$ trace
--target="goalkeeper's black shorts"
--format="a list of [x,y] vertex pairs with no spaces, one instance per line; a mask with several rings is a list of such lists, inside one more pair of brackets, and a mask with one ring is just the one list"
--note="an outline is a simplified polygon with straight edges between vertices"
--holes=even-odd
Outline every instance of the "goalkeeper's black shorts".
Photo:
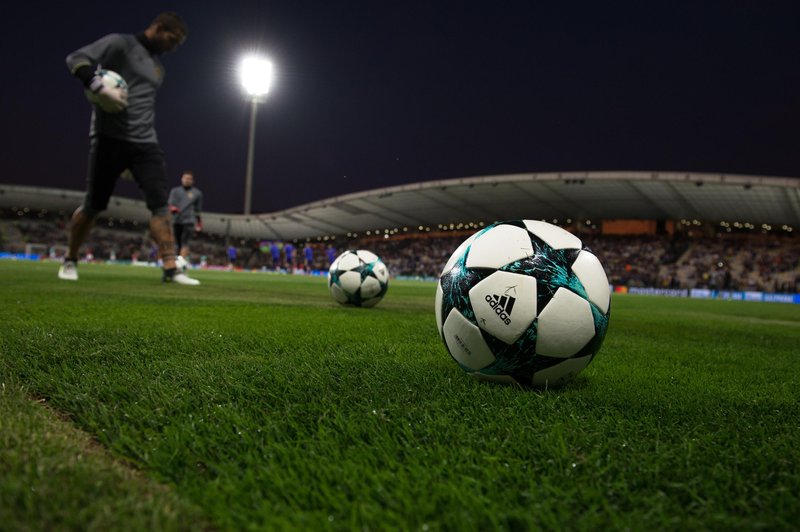
[[169,187],[165,169],[164,152],[157,143],[135,143],[102,136],[91,138],[87,179],[87,190],[84,202],[84,212],[93,217],[106,209],[118,179],[125,169],[130,170],[139,187],[144,193],[146,205],[151,212],[166,209]]

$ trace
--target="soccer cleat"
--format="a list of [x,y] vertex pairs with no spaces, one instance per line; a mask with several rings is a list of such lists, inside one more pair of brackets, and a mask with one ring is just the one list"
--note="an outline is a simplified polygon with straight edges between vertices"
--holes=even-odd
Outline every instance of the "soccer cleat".
[[199,285],[201,283],[197,280],[189,277],[184,273],[173,268],[171,269],[165,269],[162,279],[162,282],[173,282],[179,284],[193,286]]
[[173,282],[180,284],[194,286],[199,285],[200,281],[190,277],[183,273],[180,272],[175,274],[173,278]]
[[65,280],[76,281],[78,280],[77,265],[75,261],[69,260],[65,260],[62,264],[59,269],[58,274],[59,279]]

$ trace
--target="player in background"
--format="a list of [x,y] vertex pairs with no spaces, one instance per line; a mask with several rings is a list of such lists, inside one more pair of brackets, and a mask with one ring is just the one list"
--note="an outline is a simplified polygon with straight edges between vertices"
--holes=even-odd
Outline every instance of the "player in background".
[[[176,269],[174,235],[167,201],[169,188],[165,168],[164,154],[158,142],[155,127],[155,97],[165,75],[160,56],[174,50],[185,41],[188,31],[186,24],[176,13],[166,12],[158,15],[144,31],[138,34],[109,34],[69,54],[66,59],[68,69],[87,89],[96,95],[98,103],[94,106],[90,126],[90,144],[86,194],[83,204],[76,209],[70,223],[67,254],[58,274],[60,279],[77,281],[77,253],[88,235],[98,215],[105,210],[118,178],[127,168],[144,194],[146,205],[151,212],[150,231],[158,246],[163,262],[163,281],[195,286],[200,283]],[[113,88],[105,87],[97,71],[101,67],[119,73],[128,84],[128,95]]]
[[333,263],[335,260],[337,256],[337,251],[335,247],[331,244],[330,244],[326,250],[326,254],[328,262],[328,266],[330,267]]
[[294,261],[295,259],[294,254],[295,250],[294,245],[289,242],[284,244],[284,254],[286,261],[285,267],[288,273],[293,273],[294,269]]
[[194,186],[194,175],[192,171],[187,170],[182,173],[181,180],[181,186],[172,188],[169,194],[168,201],[169,209],[173,217],[173,226],[177,253],[184,258],[188,258],[189,251],[188,244],[193,233],[202,231],[201,211],[202,207],[202,192]]
[[228,267],[232,271],[237,265],[237,259],[238,251],[235,245],[231,244],[227,249],[227,255],[229,264]]
[[310,243],[306,242],[303,250],[305,262],[305,269],[306,273],[310,273],[313,267],[314,258],[313,253],[313,249]]
[[272,266],[275,271],[279,271],[281,267],[281,247],[277,241],[273,241],[270,247],[270,252],[272,260]]

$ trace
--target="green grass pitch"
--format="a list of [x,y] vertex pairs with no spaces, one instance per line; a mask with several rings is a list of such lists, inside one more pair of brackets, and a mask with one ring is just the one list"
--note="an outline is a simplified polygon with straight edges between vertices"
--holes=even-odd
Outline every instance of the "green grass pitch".
[[58,281],[55,264],[0,261],[0,522],[10,530],[49,529],[294,529],[317,530],[740,529],[797,530],[800,508],[800,306],[614,295],[608,336],[598,356],[572,385],[558,391],[537,392],[477,382],[465,375],[450,358],[436,333],[433,306],[435,284],[392,281],[386,298],[374,309],[344,308],[329,298],[324,279],[235,272],[195,272],[201,287],[162,286],[158,270],[125,266],[81,266],[79,283]]

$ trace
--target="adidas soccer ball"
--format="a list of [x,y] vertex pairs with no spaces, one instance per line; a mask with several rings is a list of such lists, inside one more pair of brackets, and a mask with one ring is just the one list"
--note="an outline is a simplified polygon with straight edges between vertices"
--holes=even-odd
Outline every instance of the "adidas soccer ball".
[[377,304],[386,294],[388,287],[389,274],[386,266],[376,254],[366,250],[345,251],[331,264],[328,275],[328,285],[332,297],[339,303],[365,307],[371,307]]
[[175,259],[176,267],[179,271],[184,272],[189,268],[189,264],[187,260],[182,256],[180,255],[176,255]]
[[[102,78],[101,79],[105,87],[118,90],[127,95],[128,91],[128,86],[125,80],[116,72],[106,69],[100,69],[95,73]],[[93,92],[87,89],[85,92],[86,97],[90,103],[94,104],[98,103],[97,95]]]
[[570,381],[590,363],[600,348],[606,333],[610,312],[610,289],[606,275],[599,260],[576,236],[561,228],[541,221],[518,220],[494,224],[472,235],[457,248],[444,267],[436,293],[435,312],[439,332],[451,356],[467,372],[478,379],[537,387],[558,387]]

